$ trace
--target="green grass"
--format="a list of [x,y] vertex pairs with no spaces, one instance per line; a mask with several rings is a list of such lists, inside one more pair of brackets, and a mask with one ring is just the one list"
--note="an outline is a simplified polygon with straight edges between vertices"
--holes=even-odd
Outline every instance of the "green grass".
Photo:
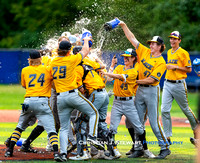
[[25,90],[21,85],[0,85],[0,109],[3,110],[17,110],[21,108],[21,105],[19,104],[23,103],[24,100]]
[[[139,158],[135,159],[131,159],[127,158],[125,154],[131,147],[131,139],[125,126],[121,125],[118,128],[118,133],[116,136],[116,140],[119,140],[118,148],[123,157],[118,160],[115,161],[118,162],[131,162],[135,161],[140,162],[188,162],[194,162],[195,157],[196,153],[195,147],[190,143],[189,138],[189,137],[193,136],[192,130],[188,127],[184,128],[180,127],[173,127],[173,133],[172,142],[174,141],[178,142],[182,142],[182,144],[172,144],[170,148],[172,153],[164,160],[159,160],[159,161],[151,159]],[[13,131],[14,127],[15,128],[17,123],[0,123],[0,144],[4,144],[3,143],[10,135]],[[155,154],[156,156],[159,152],[160,148],[158,145],[152,144],[153,142],[157,141],[157,140],[149,126],[146,126],[147,136],[147,141],[152,143],[148,145],[149,150]],[[47,136],[46,132],[43,132],[39,137],[39,138],[34,141],[33,144],[34,147],[46,147],[47,141]],[[34,126],[30,127],[26,130],[26,131],[22,133],[22,138],[27,138],[27,137],[33,128]],[[102,162],[102,160],[94,160],[91,162]]]
[[[20,86],[22,85],[0,85],[0,110],[17,110],[21,108],[21,106],[20,104],[24,102],[25,89]],[[197,109],[198,93],[188,93],[188,99],[190,108],[192,109],[196,116],[197,114]],[[176,117],[185,117],[185,116],[179,107],[175,100],[174,100],[172,104],[171,116]],[[110,98],[110,102],[108,108],[108,112],[110,112],[112,107],[114,96],[111,96]],[[112,85],[107,85],[107,91],[108,91],[112,90]],[[161,106],[162,93],[161,91],[160,104]]]

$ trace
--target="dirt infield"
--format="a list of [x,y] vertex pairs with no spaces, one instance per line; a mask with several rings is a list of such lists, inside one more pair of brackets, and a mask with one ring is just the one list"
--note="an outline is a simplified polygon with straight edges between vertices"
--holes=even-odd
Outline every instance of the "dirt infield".
[[[18,122],[18,121],[20,114],[21,111],[19,110],[0,110],[0,123],[5,122]],[[190,127],[189,121],[185,118],[180,118],[172,117],[172,123],[174,127]],[[109,125],[110,123],[110,112],[108,112],[106,121]],[[123,125],[125,124],[125,117],[123,116],[121,121],[120,124]],[[149,125],[149,121],[147,119],[146,125]],[[161,119],[160,117],[160,121],[161,123]]]
[[53,160],[53,152],[48,152],[44,150],[46,149],[42,148],[33,148],[35,149],[39,152],[37,153],[27,153],[19,151],[19,147],[15,147],[13,155],[13,157],[4,157],[5,152],[6,150],[6,146],[4,145],[0,145],[0,161],[6,161],[13,160],[17,161],[28,160]]

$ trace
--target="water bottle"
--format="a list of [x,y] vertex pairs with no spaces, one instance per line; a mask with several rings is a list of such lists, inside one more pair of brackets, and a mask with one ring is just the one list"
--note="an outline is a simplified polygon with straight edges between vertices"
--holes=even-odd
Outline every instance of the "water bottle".
[[106,23],[105,22],[104,28],[106,31],[110,31],[116,27],[117,27],[120,22],[121,21],[117,18],[116,18],[112,20]]
[[23,143],[26,139],[22,138],[21,138],[17,141],[16,145],[21,147]]
[[[92,36],[91,32],[88,30],[83,28],[82,32],[82,36],[81,40],[83,41],[83,45],[84,43],[83,37],[84,39],[87,35],[88,37]],[[89,42],[89,47],[92,47],[92,43],[93,44],[91,40]]]

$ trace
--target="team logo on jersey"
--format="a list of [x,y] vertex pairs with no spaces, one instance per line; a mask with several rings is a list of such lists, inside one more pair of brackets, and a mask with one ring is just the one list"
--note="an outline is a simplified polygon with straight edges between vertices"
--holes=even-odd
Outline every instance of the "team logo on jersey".
[[161,75],[160,71],[159,73],[158,71],[157,76],[160,77]]
[[145,59],[142,59],[141,61],[146,68],[150,70],[154,67],[150,64],[146,62],[145,63]]
[[172,59],[170,59],[168,63],[175,64],[177,64],[178,60]]

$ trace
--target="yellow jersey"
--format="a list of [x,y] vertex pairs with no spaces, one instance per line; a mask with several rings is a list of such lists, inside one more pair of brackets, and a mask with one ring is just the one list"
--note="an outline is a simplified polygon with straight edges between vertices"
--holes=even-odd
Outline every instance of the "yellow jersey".
[[54,58],[51,62],[50,66],[51,70],[51,75],[52,73],[54,83],[56,88],[56,93],[65,92],[73,89],[77,89],[78,88],[77,81],[76,82],[77,75],[75,69],[78,64],[82,61],[83,57],[81,53],[79,53],[76,55],[62,56],[58,56]]
[[124,97],[129,97],[133,96],[134,92],[134,89],[136,85],[136,81],[137,75],[138,74],[136,69],[132,68],[130,69],[126,69],[125,71],[125,67],[124,65],[121,65],[117,66],[113,72],[113,74],[122,74],[122,76],[126,78],[124,81],[123,81],[119,79],[115,79],[114,84],[113,91],[115,96]]
[[49,66],[51,61],[51,57],[47,55],[43,55],[45,56],[42,56],[42,65]]
[[[134,68],[137,72],[138,75],[139,72],[138,68],[139,66],[138,62],[137,61],[134,66]],[[133,91],[134,95],[136,95],[137,87],[138,89],[138,84],[136,83],[137,84],[133,87]],[[137,75],[137,77],[138,77],[138,76]],[[137,79],[136,78],[136,80],[137,80]]]
[[40,66],[28,66],[22,69],[21,76],[21,85],[26,88],[26,93],[24,97],[30,97],[41,96],[50,97],[51,95],[52,77],[50,73],[50,71],[47,67],[43,65],[38,65]]
[[77,82],[79,87],[84,84],[85,86],[85,90],[86,88],[89,93],[89,96],[94,90],[98,89],[101,89],[105,87],[105,84],[102,79],[94,69],[92,66],[93,65],[84,65],[84,64],[81,66],[77,66],[76,68],[77,78]]
[[[100,69],[101,71],[101,67],[100,64],[95,61],[96,60],[91,58],[87,56],[83,59],[83,64],[87,65],[91,65],[95,71],[99,74],[103,81],[105,85],[107,81],[107,76],[105,75],[100,75],[99,72]],[[102,70],[105,72],[107,72],[107,70],[105,69]]]
[[166,63],[163,57],[162,56],[158,56],[156,57],[151,54],[151,50],[140,43],[137,49],[136,50],[139,66],[138,64],[139,73],[139,77],[138,75],[139,80],[146,79],[144,78],[150,77],[154,78],[156,81],[155,83],[151,84],[151,85],[155,86],[159,84],[160,80],[166,69]]
[[[190,57],[188,52],[180,47],[174,52],[172,52],[172,49],[169,49],[167,53],[167,64],[169,64],[181,67],[191,67],[191,62]],[[178,70],[167,70],[165,78],[169,80],[179,80],[187,78],[187,76],[186,72],[185,72]]]

